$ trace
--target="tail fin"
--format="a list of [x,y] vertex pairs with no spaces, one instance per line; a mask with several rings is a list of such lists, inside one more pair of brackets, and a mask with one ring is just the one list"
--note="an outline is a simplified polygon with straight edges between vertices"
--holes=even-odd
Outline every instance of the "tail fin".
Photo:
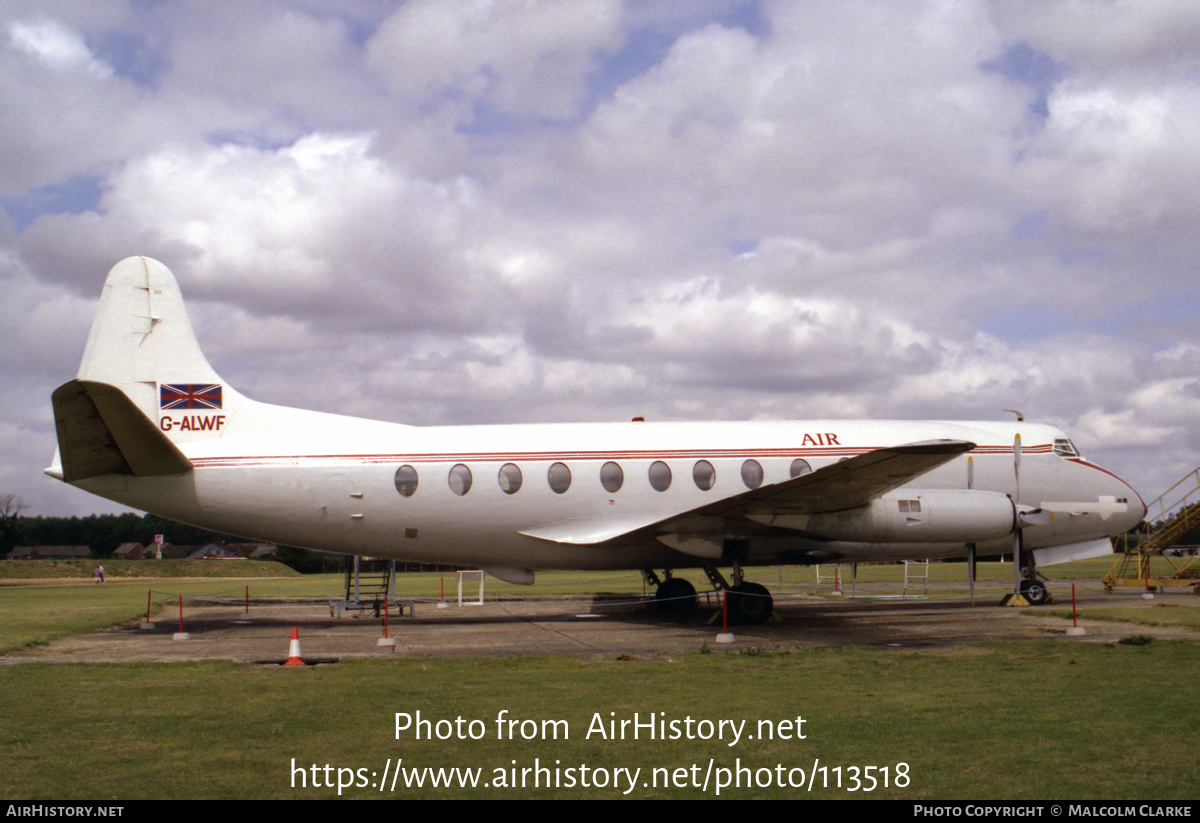
[[108,274],[76,381],[65,383],[52,395],[59,445],[58,461],[47,472],[69,482],[107,474],[155,476],[188,472],[193,465],[176,444],[223,434],[226,419],[240,405],[252,403],[225,386],[202,353],[191,326],[177,282],[163,263],[144,257],[130,257],[118,263]]
[[131,256],[115,265],[108,274],[77,377],[81,381],[102,383],[119,389],[152,420],[157,420],[160,406],[159,385],[222,385],[221,379],[205,358],[195,337],[177,282],[167,267],[154,259]]

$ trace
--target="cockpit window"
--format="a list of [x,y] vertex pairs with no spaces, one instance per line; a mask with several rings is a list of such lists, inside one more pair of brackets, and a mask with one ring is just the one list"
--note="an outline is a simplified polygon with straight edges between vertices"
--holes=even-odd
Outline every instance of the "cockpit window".
[[1080,456],[1078,451],[1072,442],[1068,439],[1060,438],[1055,438],[1053,446],[1053,450],[1056,455],[1069,458],[1077,458]]

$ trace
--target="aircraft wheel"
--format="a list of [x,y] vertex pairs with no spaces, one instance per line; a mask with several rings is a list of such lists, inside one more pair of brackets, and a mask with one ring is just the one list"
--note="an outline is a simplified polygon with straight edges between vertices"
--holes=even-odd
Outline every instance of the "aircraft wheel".
[[768,590],[760,584],[744,582],[742,584],[732,587],[728,590],[730,619],[736,623],[744,625],[759,625],[767,621],[773,613],[773,599]]
[[1029,604],[1035,606],[1043,605],[1047,602],[1049,595],[1046,586],[1039,580],[1031,580],[1027,579],[1022,581],[1021,586],[1021,593]]
[[695,611],[697,607],[696,589],[689,581],[679,578],[668,578],[658,585],[656,592],[657,609],[660,614],[669,615],[683,615]]

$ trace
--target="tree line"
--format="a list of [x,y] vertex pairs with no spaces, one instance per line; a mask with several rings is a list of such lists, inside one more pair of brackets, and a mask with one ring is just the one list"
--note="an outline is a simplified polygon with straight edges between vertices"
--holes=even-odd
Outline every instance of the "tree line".
[[122,543],[135,542],[146,546],[153,543],[156,534],[163,534],[166,542],[178,545],[205,545],[222,540],[240,542],[240,538],[179,523],[153,514],[139,515],[134,513],[116,514],[98,514],[81,517],[25,517],[18,514],[4,518],[3,531],[0,535],[0,547],[5,557],[17,546],[34,545],[87,545],[95,557],[108,558]]

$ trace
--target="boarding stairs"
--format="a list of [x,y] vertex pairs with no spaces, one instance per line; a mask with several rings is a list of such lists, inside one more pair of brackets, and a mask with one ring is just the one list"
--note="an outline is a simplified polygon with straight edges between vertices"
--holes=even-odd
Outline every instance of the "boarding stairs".
[[1195,593],[1200,595],[1200,566],[1194,548],[1189,556],[1183,556],[1183,551],[1175,549],[1184,538],[1200,528],[1200,467],[1190,472],[1147,506],[1146,518],[1147,532],[1134,548],[1117,555],[1109,572],[1103,579],[1105,590],[1110,593],[1117,587],[1139,588],[1147,592],[1173,587],[1192,586]]
[[372,559],[356,555],[347,559],[345,581],[345,597],[343,601],[330,603],[330,613],[340,618],[344,612],[371,612],[374,617],[380,617],[384,609],[397,609],[397,614],[404,615],[405,605],[395,598],[396,564],[395,560]]

